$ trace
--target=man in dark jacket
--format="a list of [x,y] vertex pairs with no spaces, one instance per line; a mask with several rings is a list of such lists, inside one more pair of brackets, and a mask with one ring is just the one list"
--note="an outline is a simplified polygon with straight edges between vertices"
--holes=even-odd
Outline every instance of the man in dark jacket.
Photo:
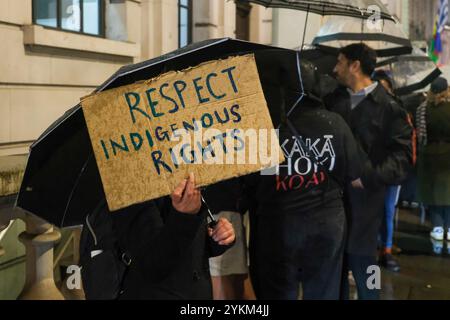
[[376,63],[376,52],[363,43],[350,45],[341,49],[334,71],[338,80],[342,86],[324,99],[328,109],[341,115],[349,125],[359,146],[359,157],[364,164],[361,179],[347,187],[347,215],[349,219],[348,239],[344,264],[343,280],[344,284],[343,293],[344,298],[348,298],[348,270],[351,270],[356,282],[359,299],[379,299],[379,288],[376,281],[368,285],[368,280],[377,278],[372,277],[376,264],[377,234],[380,227],[383,209],[385,189],[386,185],[398,185],[405,178],[412,163],[412,129],[408,123],[406,113],[386,91],[381,85],[371,79]]
[[125,249],[132,258],[132,262],[125,277],[121,299],[212,299],[212,291],[208,257],[220,255],[224,252],[233,244],[235,237],[233,227],[226,219],[219,219],[214,229],[208,228],[206,208],[201,204],[200,190],[196,188],[193,175],[179,184],[171,196],[137,205],[113,213],[114,223],[121,247]]

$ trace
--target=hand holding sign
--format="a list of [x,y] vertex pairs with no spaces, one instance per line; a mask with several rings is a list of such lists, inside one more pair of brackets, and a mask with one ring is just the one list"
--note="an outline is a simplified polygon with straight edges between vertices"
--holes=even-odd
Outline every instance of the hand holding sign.
[[200,190],[195,187],[195,181],[194,174],[190,172],[189,178],[184,180],[180,182],[171,195],[172,203],[173,206],[178,212],[190,214],[196,214],[200,211],[201,205],[201,201]]

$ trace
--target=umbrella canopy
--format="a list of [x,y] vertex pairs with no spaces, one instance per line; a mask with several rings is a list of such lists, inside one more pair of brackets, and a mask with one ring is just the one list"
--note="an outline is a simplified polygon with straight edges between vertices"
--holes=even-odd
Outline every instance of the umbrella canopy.
[[337,53],[326,50],[319,46],[304,46],[300,54],[301,59],[305,59],[313,63],[317,66],[319,73],[324,74],[333,75],[333,70],[337,62]]
[[441,72],[427,54],[420,49],[415,47],[412,54],[398,56],[383,60],[378,63],[378,67],[382,67],[384,69],[388,69],[391,73],[393,78],[395,93],[398,95],[405,95],[424,89],[435,79],[440,76]]
[[353,17],[363,19],[368,19],[373,17],[373,6],[377,6],[380,11],[380,19],[394,20],[384,5],[378,0],[237,0],[241,2],[252,2],[267,7],[292,9],[309,12],[325,16],[326,15],[335,15]]
[[319,46],[324,50],[337,54],[339,49],[353,43],[363,42],[376,50],[378,57],[387,57],[412,53],[412,44],[402,29],[398,22],[391,20],[387,20],[379,21],[379,25],[376,28],[366,21],[347,17],[339,17],[331,16],[327,20],[311,43],[314,45]]
[[[105,197],[81,106],[77,105],[68,111],[51,125],[31,147],[29,158],[16,205],[59,227],[64,227],[83,224],[85,216]],[[282,97],[280,86],[286,87],[286,106],[297,104],[302,95],[303,85],[300,78],[300,65],[297,51],[278,48],[225,38],[225,39],[208,40],[184,47],[163,56],[136,64],[125,66],[120,69],[95,91],[102,91],[133,83],[137,81],[152,78],[169,71],[184,69],[207,61],[250,53],[254,53],[265,97],[275,126],[284,111],[279,108]]]
[[323,97],[329,93],[333,92],[338,86],[338,83],[333,74],[333,70],[337,62],[337,55],[321,49],[320,47],[309,46],[304,48],[300,53],[300,59],[309,61],[315,65],[319,74],[320,79],[319,84],[320,96]]

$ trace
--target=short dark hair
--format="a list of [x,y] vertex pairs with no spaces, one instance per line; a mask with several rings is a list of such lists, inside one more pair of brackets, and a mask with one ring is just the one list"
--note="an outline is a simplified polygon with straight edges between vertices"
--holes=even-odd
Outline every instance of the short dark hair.
[[363,43],[352,44],[347,46],[340,49],[339,53],[345,56],[349,60],[353,62],[358,60],[360,63],[362,72],[366,75],[370,77],[375,69],[377,56],[375,51],[367,45]]

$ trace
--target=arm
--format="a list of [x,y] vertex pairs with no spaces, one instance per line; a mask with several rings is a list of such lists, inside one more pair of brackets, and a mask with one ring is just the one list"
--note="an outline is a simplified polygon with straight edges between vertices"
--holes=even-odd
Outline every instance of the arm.
[[345,171],[346,179],[345,183],[357,181],[361,177],[362,171],[361,160],[359,156],[358,147],[355,139],[351,130],[347,124],[342,120],[343,133],[345,158]]
[[386,115],[384,119],[384,125],[385,131],[383,147],[385,148],[385,156],[380,163],[373,167],[368,158],[365,163],[363,184],[372,186],[383,185],[395,185],[399,184],[406,178],[408,171],[411,166],[413,161],[412,156],[412,128],[408,122],[406,112],[402,109],[392,100],[387,107]]

